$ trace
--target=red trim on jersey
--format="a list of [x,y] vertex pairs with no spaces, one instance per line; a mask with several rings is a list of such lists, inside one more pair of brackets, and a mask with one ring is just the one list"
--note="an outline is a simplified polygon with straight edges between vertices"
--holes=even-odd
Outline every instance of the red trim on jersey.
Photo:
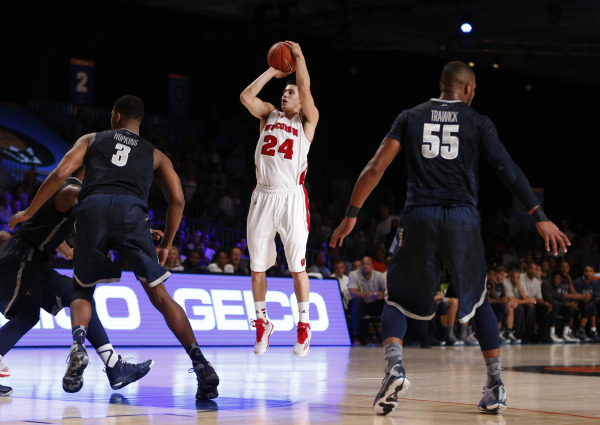
[[302,173],[299,179],[299,183],[297,184],[302,185],[303,185],[305,180],[305,177],[307,170],[306,168]]
[[305,197],[306,214],[307,226],[307,230],[310,230],[310,221],[309,206],[309,202],[308,195],[306,189],[304,185],[302,185],[304,191]]

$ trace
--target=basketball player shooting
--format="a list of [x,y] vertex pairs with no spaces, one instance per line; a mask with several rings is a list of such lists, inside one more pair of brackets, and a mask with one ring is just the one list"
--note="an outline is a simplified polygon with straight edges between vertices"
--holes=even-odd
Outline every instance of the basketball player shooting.
[[311,334],[309,319],[309,281],[305,268],[305,255],[309,229],[308,197],[303,184],[307,170],[307,157],[319,117],[310,89],[310,78],[300,45],[294,42],[285,41],[296,61],[296,81],[289,81],[285,87],[281,100],[281,111],[271,104],[256,97],[271,78],[283,78],[292,73],[278,70],[271,66],[241,93],[240,100],[251,114],[260,120],[260,135],[255,152],[257,186],[252,195],[247,221],[247,237],[250,259],[252,288],[257,319],[251,323],[257,332],[254,350],[255,355],[263,354],[269,346],[269,338],[274,328],[267,315],[266,306],[266,296],[267,290],[266,271],[276,263],[275,236],[278,232],[284,246],[288,267],[294,279],[294,287],[299,309],[298,337],[292,353],[297,356],[304,356],[309,353]]

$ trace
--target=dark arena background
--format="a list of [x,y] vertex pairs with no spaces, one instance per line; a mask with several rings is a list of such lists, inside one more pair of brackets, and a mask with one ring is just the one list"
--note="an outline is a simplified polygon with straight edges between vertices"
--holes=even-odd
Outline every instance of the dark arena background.
[[[441,69],[451,59],[470,63],[478,80],[472,107],[491,118],[510,155],[525,173],[549,217],[573,239],[572,249],[560,257],[571,262],[571,277],[578,278],[589,263],[600,272],[598,204],[600,85],[600,2],[589,0],[304,0],[207,0],[36,2],[24,0],[0,4],[0,186],[15,199],[21,188],[31,195],[79,136],[108,128],[112,104],[120,95],[133,94],[144,100],[146,112],[141,134],[170,156],[186,193],[185,217],[176,241],[184,248],[196,233],[207,250],[245,248],[246,216],[255,181],[253,157],[258,135],[258,122],[239,101],[242,90],[267,69],[267,52],[273,43],[290,39],[301,45],[311,77],[311,90],[320,114],[305,184],[310,198],[311,228],[305,261],[311,266],[323,251],[329,270],[337,257],[349,264],[365,255],[377,258],[379,246],[373,243],[382,205],[396,216],[404,204],[405,172],[397,157],[360,212],[358,228],[343,249],[331,250],[326,246],[345,211],[354,182],[401,111],[438,96]],[[297,312],[293,284],[280,248],[278,267],[272,272],[269,303],[276,326],[268,353],[253,355],[254,331],[247,321],[254,318],[249,275],[173,273],[168,291],[187,311],[201,347],[221,377],[218,399],[195,402],[196,376],[188,373],[189,359],[148,301],[132,273],[125,270],[121,283],[102,286],[99,314],[120,354],[133,354],[136,363],[151,358],[156,362],[147,377],[121,390],[110,390],[101,361],[92,348],[83,390],[75,395],[62,392],[61,381],[71,340],[68,308],[55,317],[43,312],[39,324],[0,361],[12,371],[0,383],[14,388],[12,396],[0,397],[0,422],[9,424],[218,424],[430,424],[597,423],[600,419],[597,402],[600,347],[590,336],[569,344],[532,341],[502,346],[503,378],[509,395],[506,413],[493,417],[477,413],[484,367],[478,346],[438,346],[423,342],[410,320],[403,360],[413,386],[392,415],[374,416],[371,403],[379,388],[384,364],[377,318],[369,323],[368,343],[356,344],[349,330],[351,321],[335,278],[311,279],[311,319],[315,324],[310,354],[302,359],[292,356]],[[488,264],[499,267],[510,252],[517,268],[524,261],[542,261],[541,239],[484,158],[480,159],[480,208]],[[164,223],[165,203],[158,187],[152,187],[149,204],[156,229]],[[287,78],[268,82],[259,97],[278,106]],[[70,261],[57,256],[55,268],[68,276],[72,271]],[[2,231],[11,214],[2,201]],[[473,29],[467,34],[459,28],[468,21]]]

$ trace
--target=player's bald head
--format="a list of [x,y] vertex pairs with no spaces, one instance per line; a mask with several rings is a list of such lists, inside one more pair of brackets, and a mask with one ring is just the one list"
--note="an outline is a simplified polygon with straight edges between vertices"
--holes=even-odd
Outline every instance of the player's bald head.
[[451,86],[455,85],[462,86],[469,82],[474,83],[475,81],[475,75],[472,69],[468,65],[463,62],[459,61],[452,61],[445,65],[442,71],[441,80],[441,84],[444,86]]

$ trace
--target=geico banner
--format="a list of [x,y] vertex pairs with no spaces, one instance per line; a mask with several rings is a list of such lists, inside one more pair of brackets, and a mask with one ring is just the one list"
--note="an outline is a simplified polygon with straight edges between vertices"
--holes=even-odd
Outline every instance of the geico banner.
[[[165,284],[169,293],[185,310],[201,346],[253,345],[256,332],[250,325],[249,320],[256,318],[249,276],[193,274],[179,274],[173,273]],[[98,314],[114,346],[179,346],[178,342],[167,326],[162,316],[151,304],[141,285],[131,272],[123,272],[121,282],[98,285],[94,294]],[[350,341],[337,280],[325,279],[310,281],[310,321],[312,332],[312,345],[349,345]],[[276,327],[269,345],[293,345],[296,339],[296,326],[298,319],[298,307],[292,278],[269,278],[268,279],[267,314]],[[24,337],[20,340],[17,346],[63,346],[72,344],[69,309],[65,308],[54,317],[42,310],[38,324]],[[72,276],[72,270],[56,269],[63,274]],[[6,319],[0,315],[0,325],[6,324]]]

